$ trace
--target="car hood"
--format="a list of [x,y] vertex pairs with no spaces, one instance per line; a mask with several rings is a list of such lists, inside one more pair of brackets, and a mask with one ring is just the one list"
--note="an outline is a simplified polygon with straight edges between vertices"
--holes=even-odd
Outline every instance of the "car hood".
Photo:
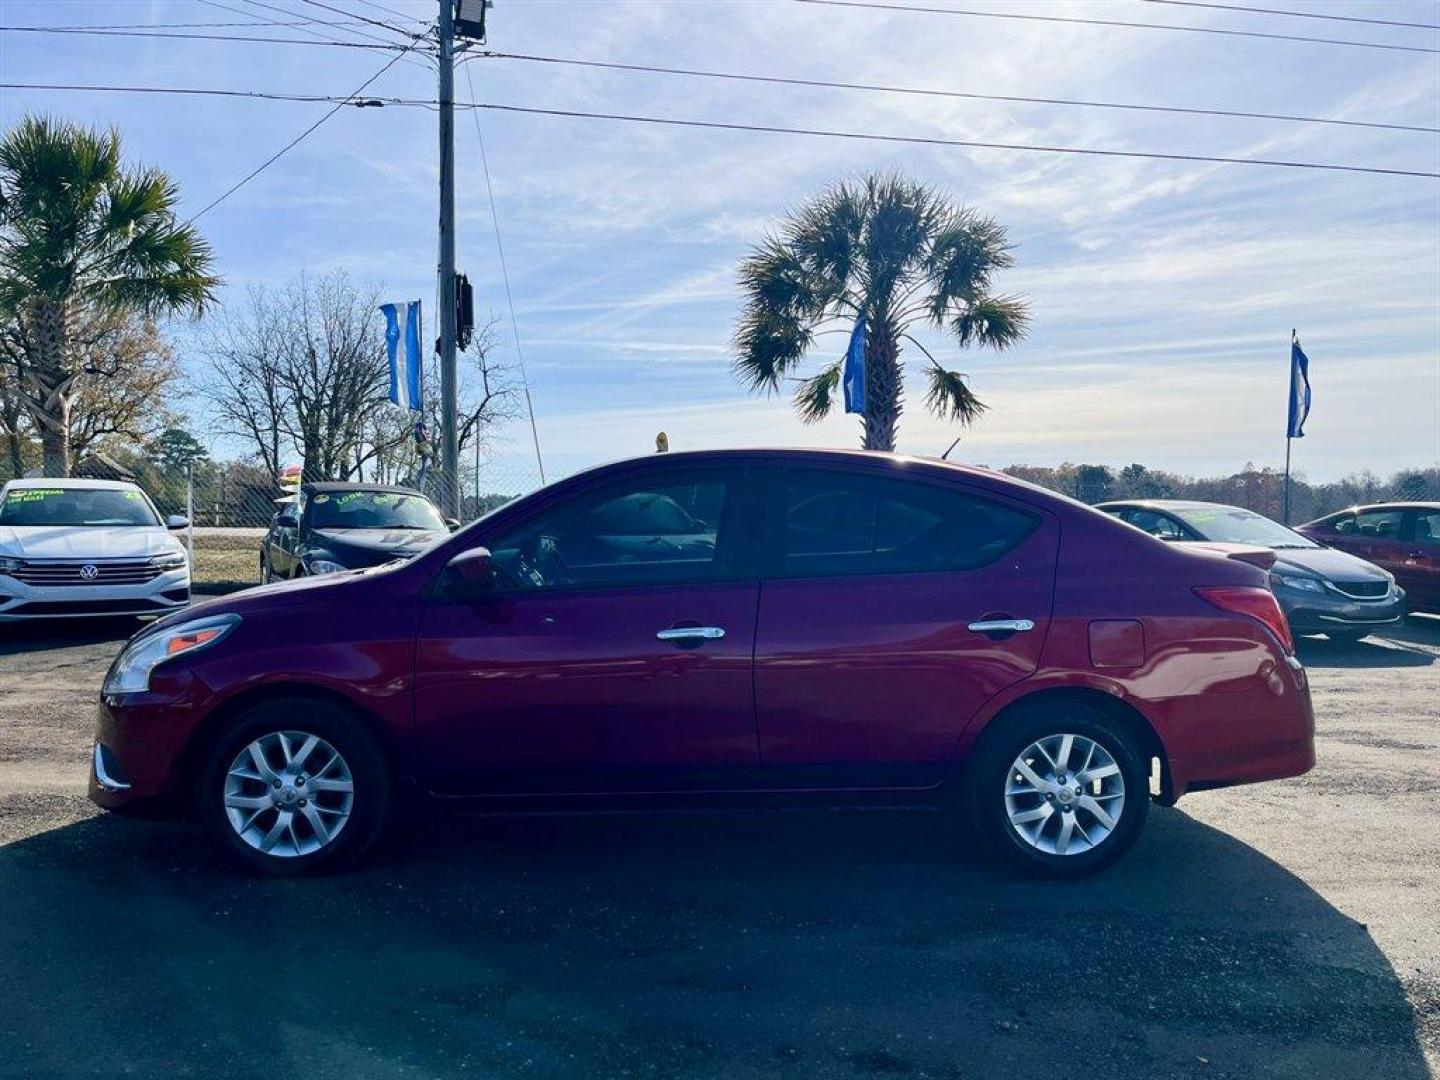
[[1275,570],[1280,571],[1290,570],[1339,581],[1362,581],[1387,580],[1389,574],[1372,564],[1342,551],[1328,548],[1312,549],[1277,549]]
[[175,551],[180,545],[163,526],[0,526],[0,555],[31,559],[98,559],[143,558]]
[[313,530],[311,546],[329,546],[339,552],[345,549],[379,554],[412,555],[424,549],[441,537],[447,536],[448,532],[440,530],[378,529],[337,528]]

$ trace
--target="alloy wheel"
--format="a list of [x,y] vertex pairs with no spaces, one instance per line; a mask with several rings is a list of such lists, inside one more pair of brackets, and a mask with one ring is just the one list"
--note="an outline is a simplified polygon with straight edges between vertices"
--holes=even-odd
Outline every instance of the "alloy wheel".
[[350,820],[354,801],[354,780],[348,763],[330,743],[314,734],[291,730],[265,734],[242,747],[230,765],[225,778],[223,798],[226,818],[237,836],[250,847],[266,855],[289,858],[313,854],[332,843]]
[[1004,790],[1005,807],[1011,827],[1026,844],[1048,854],[1067,856],[1094,850],[1115,832],[1124,811],[1125,787],[1123,772],[1112,754],[1099,742],[1083,735],[1063,733],[1040,737],[1024,749],[1011,765]]

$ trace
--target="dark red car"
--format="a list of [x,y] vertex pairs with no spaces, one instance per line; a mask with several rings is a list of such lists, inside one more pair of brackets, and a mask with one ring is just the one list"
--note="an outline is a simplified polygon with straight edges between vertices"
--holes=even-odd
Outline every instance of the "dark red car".
[[1440,614],[1440,502],[1394,502],[1349,508],[1300,526],[1297,531],[1319,542],[1369,561],[1391,573],[1406,592],[1410,610]]
[[660,455],[588,471],[508,505],[405,563],[258,588],[156,623],[131,639],[106,676],[89,795],[106,808],[196,815],[231,852],[267,871],[298,872],[353,860],[376,838],[401,787],[473,809],[649,805],[781,796],[969,806],[994,845],[1023,866],[1056,873],[1079,873],[1114,859],[1136,839],[1152,795],[1168,804],[1190,790],[1296,775],[1313,766],[1313,723],[1306,677],[1262,569],[1222,555],[1168,545],[1086,506],[999,474],[933,461],[855,452],[740,451]]

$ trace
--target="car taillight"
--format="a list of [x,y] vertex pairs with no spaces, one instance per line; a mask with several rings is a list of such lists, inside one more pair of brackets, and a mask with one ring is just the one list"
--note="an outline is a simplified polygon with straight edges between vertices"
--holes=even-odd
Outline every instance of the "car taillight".
[[1253,618],[1263,624],[1278,640],[1286,653],[1292,653],[1294,648],[1293,638],[1287,621],[1273,593],[1265,588],[1242,586],[1224,586],[1193,589],[1195,594],[1219,609]]

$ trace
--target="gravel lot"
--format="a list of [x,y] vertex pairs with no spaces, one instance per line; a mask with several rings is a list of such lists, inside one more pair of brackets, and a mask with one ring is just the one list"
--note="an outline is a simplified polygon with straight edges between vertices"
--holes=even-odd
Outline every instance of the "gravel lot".
[[1305,642],[1319,721],[1319,768],[1299,780],[1192,795],[1175,810],[1156,810],[1137,850],[1109,873],[1074,885],[1012,879],[938,815],[871,811],[422,821],[356,873],[312,882],[251,881],[216,863],[187,829],[100,816],[83,797],[94,694],[124,628],[68,629],[42,640],[0,627],[0,1077],[277,1077],[800,1077],[1425,1077],[1440,1064],[1440,619],[1351,647]]

